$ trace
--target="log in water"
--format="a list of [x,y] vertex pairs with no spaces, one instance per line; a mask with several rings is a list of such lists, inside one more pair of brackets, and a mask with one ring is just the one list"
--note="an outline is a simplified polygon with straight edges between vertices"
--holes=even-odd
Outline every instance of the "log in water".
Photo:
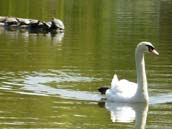
[[49,33],[47,32],[56,33],[63,33],[64,31],[64,25],[62,21],[60,19],[54,18],[50,21],[46,22],[47,21],[43,21],[36,19],[32,19],[22,18],[12,17],[0,16],[0,25],[2,28],[3,26],[5,30],[14,31],[18,30],[27,31],[34,33]]

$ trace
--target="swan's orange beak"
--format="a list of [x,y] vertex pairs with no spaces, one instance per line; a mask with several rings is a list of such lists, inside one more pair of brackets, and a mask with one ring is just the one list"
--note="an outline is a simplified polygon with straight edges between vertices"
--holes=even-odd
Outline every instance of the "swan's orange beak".
[[150,52],[153,53],[155,55],[159,55],[159,53],[154,49]]

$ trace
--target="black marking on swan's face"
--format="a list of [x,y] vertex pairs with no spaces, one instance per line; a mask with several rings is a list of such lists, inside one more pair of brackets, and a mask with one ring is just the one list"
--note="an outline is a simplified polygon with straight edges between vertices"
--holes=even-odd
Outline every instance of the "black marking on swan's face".
[[155,49],[155,47],[150,45],[145,45],[148,47],[148,51],[151,52]]

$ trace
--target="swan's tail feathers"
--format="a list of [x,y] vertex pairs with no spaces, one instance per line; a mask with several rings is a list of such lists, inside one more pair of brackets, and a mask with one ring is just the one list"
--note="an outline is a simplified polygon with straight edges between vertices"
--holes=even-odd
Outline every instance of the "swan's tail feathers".
[[98,88],[98,90],[101,94],[105,94],[106,92],[109,88],[110,87],[105,86],[103,87]]
[[115,73],[114,76],[112,80],[111,85],[112,88],[115,87],[119,80],[118,79],[117,75]]

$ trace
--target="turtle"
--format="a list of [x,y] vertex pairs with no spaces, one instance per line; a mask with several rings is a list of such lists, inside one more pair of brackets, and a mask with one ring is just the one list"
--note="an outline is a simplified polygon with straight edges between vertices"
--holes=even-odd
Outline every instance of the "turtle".
[[51,29],[52,28],[53,29],[57,29],[64,30],[64,26],[63,22],[59,19],[53,18],[52,23]]
[[30,20],[31,19],[20,18],[16,18],[17,20],[20,24],[21,25],[29,25],[31,23]]
[[5,25],[10,26],[17,26],[18,24],[18,22],[16,18],[14,17],[7,17],[5,21]]
[[33,19],[31,19],[30,22],[31,22],[29,27],[29,31],[32,33],[40,33],[44,32],[45,24],[45,23],[39,20]]
[[51,28],[52,24],[52,22],[50,21],[48,22],[43,22],[43,27],[44,31],[45,31],[49,32]]
[[38,25],[40,21],[36,19],[30,19],[30,25],[34,25],[33,26],[35,25],[36,27]]
[[4,16],[0,16],[0,22],[4,23],[6,19],[6,17]]
[[30,19],[18,18],[16,18],[19,23],[20,28],[24,29],[29,27],[30,23]]

